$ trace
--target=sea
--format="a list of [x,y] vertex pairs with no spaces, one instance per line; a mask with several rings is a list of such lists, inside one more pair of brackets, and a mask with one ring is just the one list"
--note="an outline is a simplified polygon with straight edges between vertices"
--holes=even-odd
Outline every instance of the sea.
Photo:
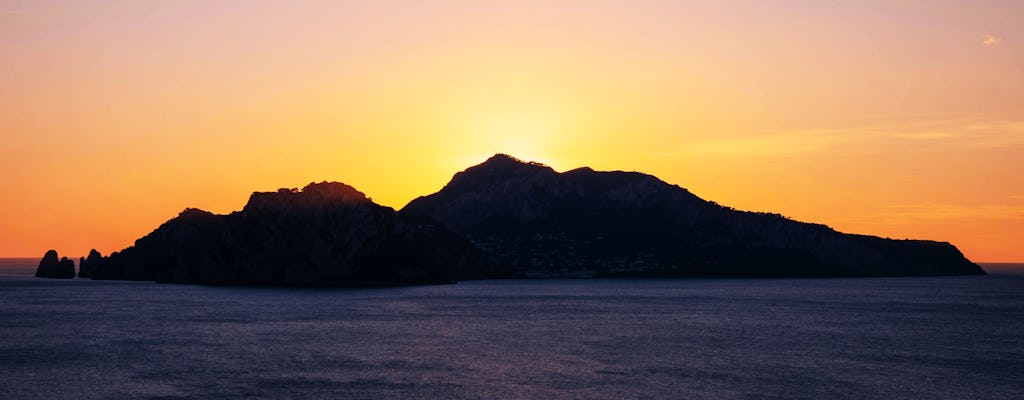
[[1024,399],[1024,275],[1010,273],[963,277],[834,279],[528,280],[487,280],[428,286],[328,289],[212,287],[134,282],[32,279],[35,260],[2,260],[0,271],[0,398],[15,399]]

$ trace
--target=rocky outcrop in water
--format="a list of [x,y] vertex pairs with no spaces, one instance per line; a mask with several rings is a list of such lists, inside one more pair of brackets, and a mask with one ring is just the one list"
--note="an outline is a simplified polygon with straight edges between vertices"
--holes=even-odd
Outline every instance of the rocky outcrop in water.
[[75,269],[74,262],[65,257],[58,260],[58,253],[54,250],[50,250],[45,253],[38,266],[35,276],[42,278],[52,278],[69,279],[75,277]]
[[483,277],[700,276],[763,277],[821,276],[903,276],[985,274],[949,243],[913,240],[895,240],[841,233],[823,225],[798,222],[773,214],[738,211],[701,199],[686,190],[646,174],[620,171],[598,172],[586,167],[560,173],[542,164],[526,162],[501,154],[455,175],[440,192],[414,200],[400,211],[403,215],[430,220],[461,234],[497,261],[493,266],[480,268],[471,275]]
[[102,261],[102,256],[97,250],[93,249],[89,251],[88,258],[80,258],[78,277],[83,278],[88,278],[92,276],[93,272]]
[[393,209],[375,204],[362,193],[344,183],[313,183],[300,190],[282,189],[275,192],[254,193],[241,211],[223,216],[196,209],[187,209],[146,236],[137,240],[133,246],[105,257],[94,267],[93,279],[153,280],[163,282],[226,285],[346,285],[405,284],[453,282],[460,270],[483,263],[481,254],[476,248],[450,232],[435,225],[401,217]]

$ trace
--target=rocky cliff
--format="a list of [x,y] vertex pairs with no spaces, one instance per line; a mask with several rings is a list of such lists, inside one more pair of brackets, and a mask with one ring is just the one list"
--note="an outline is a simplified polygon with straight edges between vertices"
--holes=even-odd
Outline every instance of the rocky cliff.
[[968,260],[950,243],[913,240],[894,240],[840,233],[824,225],[797,222],[775,214],[736,211],[699,198],[686,190],[645,174],[633,172],[599,172],[585,167],[561,173],[541,164],[524,162],[501,154],[457,174],[440,192],[411,201],[400,213],[406,216],[433,221],[462,235],[497,261],[494,265],[478,268],[473,274],[484,277],[690,276],[899,276],[984,274],[982,269]]
[[375,204],[362,193],[344,183],[313,183],[300,190],[282,189],[275,192],[254,193],[241,211],[223,216],[196,209],[187,209],[126,249],[112,254],[92,266],[92,279],[153,280],[163,282],[229,285],[351,285],[437,283],[455,281],[459,269],[482,264],[479,251],[452,233],[428,223],[416,222],[398,216],[393,209]]

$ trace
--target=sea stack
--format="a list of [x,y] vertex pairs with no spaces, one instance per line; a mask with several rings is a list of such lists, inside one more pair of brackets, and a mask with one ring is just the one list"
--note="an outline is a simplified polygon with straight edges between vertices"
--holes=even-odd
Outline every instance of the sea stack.
[[96,249],[91,249],[88,258],[80,258],[78,277],[83,278],[90,278],[102,261],[102,256]]
[[74,262],[65,257],[58,260],[58,253],[54,250],[48,250],[45,254],[38,266],[35,276],[42,278],[49,278],[70,279],[75,277],[75,271]]

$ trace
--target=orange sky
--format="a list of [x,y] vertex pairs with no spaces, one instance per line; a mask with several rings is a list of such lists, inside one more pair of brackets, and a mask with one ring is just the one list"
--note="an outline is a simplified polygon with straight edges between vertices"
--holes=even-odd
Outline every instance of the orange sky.
[[645,171],[718,203],[742,209],[775,212],[849,232],[951,241],[975,261],[1024,261],[1024,23],[1024,3],[1017,1],[552,1],[8,1],[0,0],[0,256],[40,256],[49,247],[76,256],[94,246],[105,254],[124,247],[188,206],[224,213],[241,208],[251,191],[302,186],[309,181],[336,180],[354,185],[380,203],[399,208],[416,196],[437,191],[455,173],[499,151],[550,164],[561,171],[579,166]]

